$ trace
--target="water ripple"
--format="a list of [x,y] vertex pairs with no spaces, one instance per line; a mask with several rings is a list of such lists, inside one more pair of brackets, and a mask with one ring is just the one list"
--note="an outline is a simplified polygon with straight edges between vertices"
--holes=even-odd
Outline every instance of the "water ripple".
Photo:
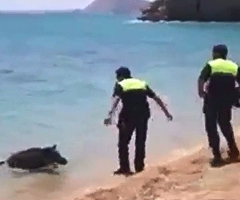
[[8,78],[9,81],[15,83],[19,84],[26,83],[40,83],[47,82],[47,79],[43,79],[38,77],[39,76],[34,75],[22,74],[18,74],[20,75],[16,75]]

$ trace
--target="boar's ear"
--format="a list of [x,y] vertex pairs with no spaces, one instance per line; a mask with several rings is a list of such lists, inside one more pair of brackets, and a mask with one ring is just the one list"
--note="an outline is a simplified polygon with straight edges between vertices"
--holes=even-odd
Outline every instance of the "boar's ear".
[[57,145],[55,143],[52,147],[52,150],[56,150],[57,149]]

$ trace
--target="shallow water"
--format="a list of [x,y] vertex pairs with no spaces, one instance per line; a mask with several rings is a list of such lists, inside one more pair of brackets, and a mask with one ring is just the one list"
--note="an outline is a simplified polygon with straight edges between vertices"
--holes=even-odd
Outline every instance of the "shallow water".
[[[132,70],[134,76],[146,79],[150,86],[163,96],[169,104],[169,109],[174,113],[174,122],[167,122],[161,111],[151,102],[153,118],[150,122],[147,155],[147,162],[150,163],[158,158],[176,148],[189,147],[205,139],[201,110],[201,102],[198,98],[196,90],[196,82],[199,72],[211,55],[212,45],[223,42],[230,46],[230,57],[239,62],[239,41],[238,36],[240,29],[239,24],[197,23],[161,23],[155,24],[138,22],[123,16],[101,16],[73,14],[28,14],[24,15],[1,15],[0,22],[0,104],[1,108],[0,119],[1,130],[0,151],[0,158],[5,159],[10,153],[34,146],[45,146],[57,143],[61,153],[69,159],[69,165],[60,169],[62,174],[58,176],[52,176],[44,174],[31,174],[13,173],[4,167],[0,168],[0,177],[5,186],[0,189],[2,199],[21,200],[32,200],[45,199],[65,191],[71,191],[92,183],[97,179],[104,177],[110,177],[110,173],[117,167],[117,133],[115,127],[107,128],[101,125],[110,105],[110,99],[115,79],[114,70],[121,65],[129,66]],[[234,114],[234,123],[237,124],[237,110]]]

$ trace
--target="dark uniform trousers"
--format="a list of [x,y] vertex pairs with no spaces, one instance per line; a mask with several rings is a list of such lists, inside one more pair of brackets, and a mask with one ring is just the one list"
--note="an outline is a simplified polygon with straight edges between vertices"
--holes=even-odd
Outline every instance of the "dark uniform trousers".
[[119,133],[118,150],[119,156],[120,168],[124,170],[130,170],[129,159],[129,144],[134,131],[136,131],[135,150],[135,158],[134,162],[135,168],[136,171],[140,171],[144,169],[145,147],[146,140],[147,136],[148,124],[149,117],[141,116],[134,117],[120,118],[119,121],[118,125]]
[[209,145],[212,149],[214,157],[221,157],[220,150],[220,138],[217,129],[217,125],[219,125],[220,129],[226,140],[230,150],[233,154],[234,153],[239,150],[237,150],[236,142],[235,142],[233,129],[231,124],[232,114],[232,106],[229,106],[229,104],[225,104],[219,105],[212,103],[206,103],[204,104],[205,124],[206,131],[208,135],[208,137]]

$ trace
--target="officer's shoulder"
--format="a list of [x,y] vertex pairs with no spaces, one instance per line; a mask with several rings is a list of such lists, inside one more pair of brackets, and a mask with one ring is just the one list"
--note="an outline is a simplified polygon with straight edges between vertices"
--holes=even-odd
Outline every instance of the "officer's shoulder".
[[146,82],[145,79],[141,78],[132,78],[135,80],[143,82]]
[[222,62],[222,60],[220,59],[215,59],[213,60],[209,60],[206,64],[207,67],[211,67],[211,66]]
[[208,69],[206,70],[211,69],[211,64],[213,64],[213,60],[210,60],[206,62],[203,68],[204,70]]
[[214,61],[211,60],[207,62],[205,66],[206,67],[211,66],[212,63],[213,65]]
[[231,63],[234,64],[239,67],[240,65],[240,63],[230,60]]
[[140,82],[146,86],[148,86],[148,84],[146,80],[142,79],[138,79]]
[[[143,79],[142,78],[131,78],[131,79],[129,79],[129,80],[131,80],[131,81],[136,81],[136,82],[145,83],[146,84],[147,82]],[[128,80],[128,79],[127,80]]]
[[121,88],[121,83],[117,81],[114,86],[114,88]]
[[120,83],[118,82],[117,81],[114,87],[114,91],[117,92],[118,92],[122,91],[122,87]]
[[239,68],[240,65],[238,65],[240,64],[232,60],[227,60],[228,63],[234,65]]

